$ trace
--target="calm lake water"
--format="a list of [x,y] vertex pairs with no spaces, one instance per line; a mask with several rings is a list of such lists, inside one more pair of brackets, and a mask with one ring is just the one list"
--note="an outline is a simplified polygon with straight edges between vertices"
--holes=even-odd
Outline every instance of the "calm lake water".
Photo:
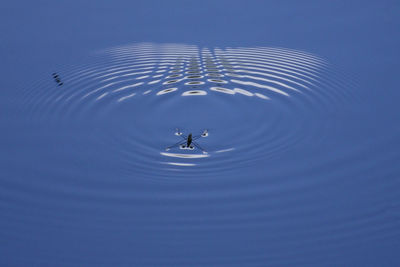
[[[31,61],[32,73],[25,80],[3,65],[4,73],[11,76],[3,78],[1,151],[0,206],[1,265],[6,266],[398,266],[400,262],[397,254],[400,247],[400,207],[398,99],[397,85],[398,55],[389,49],[375,53],[375,63],[359,60],[359,56],[370,49],[355,52],[356,44],[346,47],[323,45],[315,49],[303,42],[298,48],[293,40],[285,45],[273,45],[280,42],[245,42],[245,46],[214,42],[212,34],[209,46],[206,40],[189,42],[187,37],[172,43],[170,39],[147,42],[142,40],[88,50],[85,56],[74,56],[71,61],[61,52],[59,63],[45,58],[35,70]],[[11,63],[12,56],[3,55],[13,68],[25,64],[21,61]],[[313,52],[333,51],[326,55]]]

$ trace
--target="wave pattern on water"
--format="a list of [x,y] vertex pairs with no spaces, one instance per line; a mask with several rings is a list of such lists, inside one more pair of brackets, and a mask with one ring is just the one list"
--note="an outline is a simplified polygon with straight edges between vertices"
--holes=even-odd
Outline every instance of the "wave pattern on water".
[[[209,129],[211,138],[199,140],[207,148],[208,160],[198,161],[204,157],[177,157],[185,161],[169,162],[170,166],[196,166],[194,176],[203,172],[223,172],[235,166],[248,164],[254,161],[279,157],[292,148],[303,138],[317,138],[317,128],[304,128],[306,117],[295,117],[303,112],[322,112],[349,96],[349,92],[340,87],[342,81],[325,60],[309,53],[290,49],[269,47],[210,49],[191,45],[171,44],[161,45],[144,43],[113,48],[100,51],[83,66],[58,71],[63,75],[64,85],[60,88],[49,88],[48,85],[25,94],[23,111],[34,119],[54,120],[64,124],[74,121],[99,121],[98,127],[108,126],[92,136],[100,145],[111,148],[111,154],[116,155],[118,168],[127,174],[140,171],[141,175],[154,177],[165,165],[165,159],[158,157],[167,155],[164,150],[170,143],[180,141],[171,139],[174,127],[186,129],[187,133]],[[191,151],[184,151],[178,146],[173,153],[201,154],[201,150],[195,145]],[[155,128],[165,136],[157,136],[143,135],[142,131]],[[234,122],[243,124],[244,129],[234,126]],[[174,178],[177,174],[170,173]]]
[[[314,265],[338,260],[337,252],[348,253],[348,249],[373,243],[397,244],[400,233],[397,168],[398,152],[392,144],[398,142],[398,133],[388,131],[383,134],[356,122],[357,117],[351,107],[361,97],[352,90],[353,83],[325,60],[310,53],[278,47],[199,48],[191,45],[172,44],[162,45],[145,43],[106,49],[72,67],[60,66],[57,70],[63,80],[63,86],[56,86],[50,74],[17,95],[23,125],[14,131],[12,151],[4,159],[11,175],[0,180],[2,238],[8,241],[5,250],[32,252],[24,257],[25,264],[60,266],[60,261],[68,266],[85,263],[96,265],[161,266],[191,265],[214,266]],[[194,143],[187,145],[189,134],[193,134]],[[41,254],[43,262],[35,261]]]

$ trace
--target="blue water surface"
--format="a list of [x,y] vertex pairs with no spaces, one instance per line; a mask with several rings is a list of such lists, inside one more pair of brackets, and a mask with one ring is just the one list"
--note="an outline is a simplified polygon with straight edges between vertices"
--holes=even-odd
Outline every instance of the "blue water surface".
[[6,266],[400,266],[400,191],[398,82],[399,58],[399,4],[395,1],[344,2],[298,1],[274,2],[262,1],[81,1],[25,1],[18,3],[8,2],[0,8],[1,49],[0,132],[0,265]]

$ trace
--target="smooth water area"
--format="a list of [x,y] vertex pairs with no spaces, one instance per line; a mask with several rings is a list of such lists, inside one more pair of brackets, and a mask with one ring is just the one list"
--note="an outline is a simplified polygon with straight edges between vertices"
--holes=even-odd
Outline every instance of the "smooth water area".
[[[61,62],[51,69],[42,66],[41,75],[21,81],[12,89],[2,91],[2,115],[0,199],[1,264],[5,266],[396,266],[399,262],[397,252],[400,247],[399,144],[398,108],[393,104],[396,100],[392,87],[376,92],[365,85],[382,71],[363,74],[349,72],[326,57],[293,46],[243,45],[207,45],[185,42],[134,42],[93,50],[85,56],[65,64]],[[385,84],[383,78],[375,83]]]

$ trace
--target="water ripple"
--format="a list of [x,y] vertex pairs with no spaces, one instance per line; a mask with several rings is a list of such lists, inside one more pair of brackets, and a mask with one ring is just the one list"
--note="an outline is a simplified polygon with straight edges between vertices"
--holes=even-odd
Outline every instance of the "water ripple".
[[[165,244],[166,253],[159,257],[147,255],[129,265],[167,265],[180,257],[182,265],[190,265],[192,260],[200,265],[261,265],[266,262],[276,265],[312,265],[306,255],[316,255],[323,261],[330,251],[343,251],[366,242],[379,242],[400,236],[397,168],[399,131],[380,132],[359,121],[357,106],[363,96],[360,90],[354,90],[355,80],[317,55],[292,49],[273,47],[252,47],[201,48],[192,45],[143,43],[105,49],[71,66],[60,65],[56,71],[62,78],[63,85],[56,84],[50,72],[16,93],[13,103],[19,108],[20,121],[11,125],[13,135],[2,142],[5,148],[12,147],[4,165],[13,175],[0,180],[3,238],[18,241],[17,248],[26,241],[36,243],[38,229],[44,229],[56,237],[71,237],[70,247],[78,253],[83,248],[76,243],[78,233],[92,240],[94,236],[108,236],[100,248],[92,244],[100,252],[108,251],[107,243],[121,244],[112,265],[118,265],[120,256],[132,255],[131,246],[151,251],[151,239]],[[194,247],[190,258],[179,249],[187,245],[187,239],[196,240],[204,250],[200,252]],[[213,244],[210,249],[226,252],[218,255],[208,252],[211,239]],[[92,263],[102,253],[95,253],[86,259]],[[74,257],[63,260],[73,266],[77,261]]]
[[[312,54],[291,49],[266,47],[247,48],[201,49],[192,45],[170,44],[163,45],[151,44],[137,44],[107,49],[99,52],[80,66],[62,67],[58,72],[62,74],[64,85],[56,88],[47,82],[37,85],[24,95],[21,111],[29,116],[32,121],[52,121],[64,126],[73,121],[92,121],[99,130],[95,133],[84,127],[80,128],[82,134],[93,136],[93,141],[108,150],[113,157],[109,162],[126,175],[136,173],[148,177],[157,177],[160,170],[164,170],[166,165],[185,168],[184,176],[200,177],[205,172],[223,173],[235,167],[251,165],[259,161],[279,158],[295,148],[304,139],[317,141],[325,135],[317,126],[307,122],[310,118],[305,113],[320,114],[351,98],[341,85],[346,83],[329,64],[326,60]],[[195,144],[192,151],[185,151],[179,146],[166,153],[165,148],[178,140],[173,138],[174,126],[186,130],[185,134],[197,134],[207,128],[211,136],[205,140],[199,140],[209,153],[206,160],[196,156],[200,150]],[[163,173],[162,177],[180,177],[172,169]],[[180,161],[170,162],[164,157],[176,156]],[[152,133],[143,134],[149,129],[155,129]],[[207,117],[213,118],[209,123]]]

